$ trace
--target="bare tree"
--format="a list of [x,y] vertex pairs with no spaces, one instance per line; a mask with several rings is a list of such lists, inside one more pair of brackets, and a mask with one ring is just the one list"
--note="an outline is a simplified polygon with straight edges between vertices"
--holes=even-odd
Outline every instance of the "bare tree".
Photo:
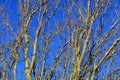
[[[114,0],[18,0],[16,5],[17,10],[16,14],[17,18],[14,22],[11,18],[12,11],[10,7],[10,3],[5,0],[1,6],[0,4],[0,37],[1,35],[0,42],[0,63],[1,61],[0,70],[0,76],[3,80],[7,80],[12,79],[16,80],[25,76],[27,80],[33,80],[31,79],[40,80],[83,80],[108,79],[119,79],[119,59],[117,59],[119,55],[120,37],[120,20],[118,7],[119,4],[117,0],[113,1]],[[24,74],[21,75],[22,71]],[[22,68],[20,67],[22,64]]]

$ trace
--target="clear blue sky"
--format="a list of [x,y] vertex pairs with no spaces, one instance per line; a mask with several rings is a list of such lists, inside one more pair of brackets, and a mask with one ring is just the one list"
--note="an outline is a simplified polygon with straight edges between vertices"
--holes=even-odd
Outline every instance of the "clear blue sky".
[[[13,28],[16,32],[17,26],[15,22],[17,22],[15,21],[19,19],[18,14],[18,0],[0,0],[0,6],[4,5],[6,11],[10,13],[7,14],[11,13],[10,14],[9,18],[11,23],[12,23]],[[50,25],[53,26],[54,26],[54,19],[61,20],[63,18],[63,14],[64,14],[62,10],[60,10],[54,18],[49,21]],[[19,74],[20,74],[24,75],[23,77],[22,75],[22,80],[25,80],[25,76],[24,71],[24,63],[22,62],[20,62],[17,67],[18,71],[17,69],[18,73]],[[59,45],[58,42],[59,42],[58,37],[53,38],[55,39],[55,41],[52,45],[52,52],[55,53],[58,51],[57,45],[58,46]],[[111,8],[110,11],[108,13],[113,15],[115,19],[115,17],[118,18],[116,17],[118,16],[114,16],[115,12],[114,14]],[[37,23],[34,19],[34,22],[30,25],[33,26],[35,26],[33,27],[37,26]],[[116,4],[120,5],[120,0],[118,0]],[[112,20],[108,17],[106,17],[106,20]],[[4,41],[3,40],[3,39],[0,38],[0,42],[2,40],[2,42],[6,42]],[[50,61],[52,65],[52,60],[51,62],[49,58],[48,61],[49,63]],[[109,24],[107,25],[109,26],[113,24],[111,23]],[[105,31],[108,30],[108,26],[105,30]],[[29,53],[33,52],[32,51],[31,49]],[[21,52],[20,50],[21,54],[23,54],[22,50]],[[115,4],[111,4],[114,6],[115,6]],[[19,77],[17,77],[18,79],[16,80],[19,80]],[[120,10],[120,7],[117,9]],[[34,33],[30,34],[33,35],[33,34]],[[95,23],[94,26],[96,25]],[[85,2],[84,4],[86,4]]]

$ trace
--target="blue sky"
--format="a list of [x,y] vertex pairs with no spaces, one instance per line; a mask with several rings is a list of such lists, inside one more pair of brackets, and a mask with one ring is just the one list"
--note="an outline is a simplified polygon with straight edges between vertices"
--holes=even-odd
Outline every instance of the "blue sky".
[[[13,28],[17,33],[17,30],[16,30],[18,27],[15,22],[19,19],[18,14],[19,13],[18,8],[18,0],[1,0],[0,2],[0,6],[3,5],[7,5],[3,7],[5,8],[5,9],[10,16],[9,15],[10,23],[12,23]],[[57,19],[57,21],[61,21],[62,18],[63,20],[63,16],[65,19],[65,16],[63,12],[63,10],[62,10],[58,11],[58,12],[49,22],[50,27],[51,25],[51,29],[52,31],[52,27],[56,24],[53,23],[55,23],[55,19]],[[52,48],[51,53],[56,54],[52,56],[56,57],[55,56],[58,51],[58,46],[61,45],[57,43],[59,43],[59,37],[55,37],[53,42],[51,46]],[[25,80],[24,68],[24,63],[22,62],[20,62],[17,67],[18,67],[17,70],[18,68],[17,72],[18,70],[18,74],[24,75],[23,77],[22,75],[22,80]],[[34,36],[35,34],[34,30],[36,30],[37,27],[35,26],[38,26],[37,18],[38,17],[34,18],[33,22],[32,20],[30,27],[31,26],[30,28],[32,32],[32,29],[34,29],[33,32],[29,34]],[[114,16],[115,13],[111,10],[113,9],[108,9],[111,11],[108,11],[108,14],[112,14],[112,17],[113,15],[115,19],[119,16]],[[110,23],[111,24],[107,24],[107,26],[104,30],[104,32],[108,31],[109,27],[111,26],[113,22]],[[3,38],[0,38],[0,42],[1,41],[3,42],[8,41],[4,39],[10,35],[5,35],[7,36]],[[106,21],[107,19],[109,23],[110,21],[112,20],[111,18],[106,16]],[[52,62],[50,59],[49,57],[47,61],[52,64],[53,64],[53,60]],[[29,53],[32,53],[32,47],[31,45],[30,47],[31,51],[30,49]],[[120,5],[120,0],[118,0],[116,4],[119,5]],[[20,48],[19,51],[22,55],[23,54],[23,50],[22,52]],[[87,0],[84,0],[86,1],[82,0],[85,2],[83,3],[86,4]],[[97,24],[97,20],[95,25],[94,23],[94,26],[98,25]],[[113,3],[111,7],[116,5],[114,4]],[[64,41],[62,42],[61,43],[61,44],[65,42]],[[62,4],[61,2],[60,6]],[[32,38],[33,40],[35,39],[33,38]],[[20,58],[23,59],[23,57]],[[54,33],[54,28],[53,31]],[[16,77],[18,78],[20,77]],[[16,79],[18,80],[20,79]],[[119,8],[118,9],[119,11]],[[98,20],[99,22],[99,19]]]

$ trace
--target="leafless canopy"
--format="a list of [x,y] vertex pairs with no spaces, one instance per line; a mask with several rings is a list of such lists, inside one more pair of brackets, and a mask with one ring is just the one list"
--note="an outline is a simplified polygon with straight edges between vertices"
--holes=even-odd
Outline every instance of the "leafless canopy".
[[14,0],[1,0],[0,5],[0,63],[0,78],[4,80],[19,80],[23,79],[30,80],[97,80],[114,80],[119,79],[120,75],[120,61],[119,57],[120,49],[120,12],[119,10],[120,6],[119,0]]

